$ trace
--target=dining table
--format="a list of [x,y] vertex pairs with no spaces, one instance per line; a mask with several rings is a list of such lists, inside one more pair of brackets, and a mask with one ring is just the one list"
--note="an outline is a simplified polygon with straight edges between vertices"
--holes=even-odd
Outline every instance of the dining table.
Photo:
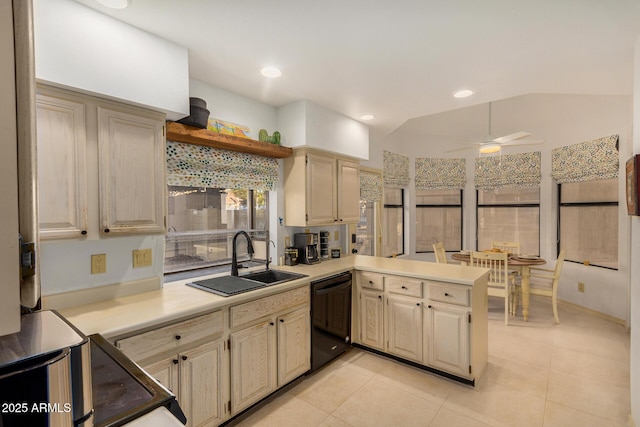
[[[546,260],[538,256],[518,254],[510,254],[507,262],[509,267],[517,270],[521,277],[522,312],[524,321],[528,321],[530,300],[530,266],[546,265]],[[471,256],[471,251],[463,251],[452,254],[452,260],[458,261],[463,265],[469,265]]]

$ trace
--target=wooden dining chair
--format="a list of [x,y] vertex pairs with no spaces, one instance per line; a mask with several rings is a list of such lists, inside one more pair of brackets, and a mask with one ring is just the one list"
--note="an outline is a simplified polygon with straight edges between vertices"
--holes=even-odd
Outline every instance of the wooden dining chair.
[[520,254],[520,243],[515,241],[502,241],[492,240],[492,248],[496,248],[508,253],[515,254]]
[[444,245],[442,242],[437,242],[433,244],[433,248],[435,256],[436,262],[439,263],[447,264],[448,262]]
[[508,253],[484,252],[473,251],[471,255],[471,266],[482,267],[490,269],[488,280],[488,296],[504,297],[504,305],[505,325],[508,325],[509,315],[515,314],[515,306],[513,305],[515,294],[515,278],[508,270]]
[[[565,255],[565,251],[561,249],[554,269],[548,269],[537,267],[530,267],[530,276],[532,280],[530,284],[529,294],[551,296],[552,305],[555,323],[560,324],[557,307],[557,294],[560,276],[563,266]],[[546,284],[550,284],[550,287],[541,288],[534,286],[540,282],[546,282]],[[517,284],[516,292],[519,296],[519,284]]]

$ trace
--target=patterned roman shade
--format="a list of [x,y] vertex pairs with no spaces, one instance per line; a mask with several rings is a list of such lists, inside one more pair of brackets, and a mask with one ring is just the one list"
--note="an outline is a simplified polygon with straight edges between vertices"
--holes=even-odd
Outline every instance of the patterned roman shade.
[[489,190],[500,188],[536,187],[540,186],[541,178],[541,152],[532,152],[512,155],[501,155],[488,157],[476,158],[475,165],[475,185],[477,189]]
[[464,158],[455,159],[453,158],[417,158],[415,161],[415,185],[416,189],[426,190],[463,189],[467,181],[466,174],[466,162]]
[[383,166],[384,186],[390,188],[402,188],[407,186],[410,182],[409,169],[409,157],[387,151],[383,151]]
[[601,138],[568,146],[557,148],[552,151],[552,176],[558,183],[579,182],[616,178],[618,177],[619,163],[618,143],[619,135],[612,135],[610,136]]
[[219,188],[237,188],[259,190],[273,190],[278,178],[278,164],[277,159],[250,154],[230,151],[189,144],[167,141],[166,151],[167,185]]
[[371,202],[374,202],[382,200],[382,176],[380,172],[375,172],[360,170],[360,200]]

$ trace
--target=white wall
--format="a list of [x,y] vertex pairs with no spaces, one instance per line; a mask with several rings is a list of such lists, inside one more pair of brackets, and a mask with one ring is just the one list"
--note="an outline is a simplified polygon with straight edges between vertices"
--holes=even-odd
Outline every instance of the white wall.
[[34,0],[36,78],[40,81],[138,105],[166,113],[169,119],[176,120],[189,115],[188,84],[188,53],[187,49],[109,17],[71,0]]
[[[536,151],[542,151],[541,216],[541,256],[547,259],[556,259],[557,186],[551,179],[551,150],[555,148],[613,134],[620,134],[620,153],[621,167],[619,197],[621,201],[619,212],[619,270],[615,271],[573,263],[565,263],[559,291],[560,298],[626,321],[629,317],[628,305],[630,260],[629,252],[630,228],[624,200],[624,162],[631,154],[631,97],[623,96],[535,95],[529,95],[493,102],[492,134],[501,135],[523,130],[533,133],[532,138],[544,138],[544,145],[505,148],[503,154]],[[467,248],[475,248],[475,211],[474,160],[478,153],[474,150],[457,153],[443,153],[455,147],[454,142],[481,140],[487,133],[487,110],[485,104],[411,120],[382,141],[373,141],[371,145],[372,156],[381,159],[382,149],[410,156],[410,174],[413,182],[415,172],[413,160],[417,157],[465,157],[467,161],[467,183],[464,194],[463,246]],[[433,260],[432,254],[415,254],[415,212],[415,195],[411,183],[408,193],[408,241],[410,258]],[[577,281],[585,282],[585,292],[580,294],[577,290]],[[370,167],[379,167],[383,165],[369,162]]]
[[[640,424],[640,285],[640,264],[637,260],[640,259],[640,217],[631,217],[631,250],[630,259],[636,260],[631,266],[630,271],[630,319],[631,335],[630,356],[631,360],[630,367],[630,393],[632,426]],[[640,154],[640,132],[636,131],[640,128],[640,38],[637,38],[635,50],[633,122],[636,130],[633,136],[633,153]]]

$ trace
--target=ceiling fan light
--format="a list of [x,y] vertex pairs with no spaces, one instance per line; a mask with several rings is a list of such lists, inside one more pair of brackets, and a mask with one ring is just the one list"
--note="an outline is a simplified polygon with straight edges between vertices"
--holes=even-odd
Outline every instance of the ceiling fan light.
[[453,97],[458,98],[465,98],[470,96],[474,94],[475,93],[473,90],[467,89],[463,89],[461,90],[456,91],[453,93]]
[[500,144],[487,144],[482,146],[481,146],[479,150],[481,154],[490,154],[495,153],[501,150],[501,148]]

